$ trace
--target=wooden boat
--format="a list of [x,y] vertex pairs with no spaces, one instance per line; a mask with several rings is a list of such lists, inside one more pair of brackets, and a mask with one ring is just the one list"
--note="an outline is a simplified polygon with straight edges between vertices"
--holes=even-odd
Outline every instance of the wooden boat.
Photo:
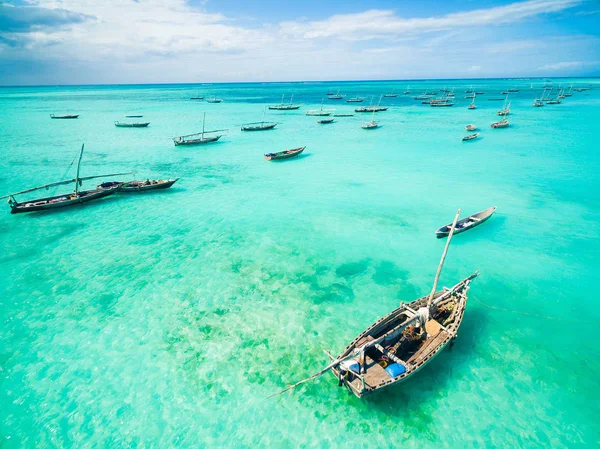
[[476,109],[475,101],[476,95],[475,93],[473,96],[472,102],[469,104],[468,109],[472,110]]
[[440,102],[430,103],[430,106],[433,107],[450,107],[454,105],[454,103],[450,101],[444,101]]
[[344,95],[339,94],[339,90],[338,89],[337,93],[333,94],[328,94],[328,99],[333,100],[340,100],[344,98]]
[[118,192],[131,192],[129,193],[142,192],[164,189],[171,187],[179,178],[164,180],[135,180],[127,182],[112,181],[103,183],[97,186],[98,189],[112,189],[116,187]]
[[306,147],[295,148],[297,149],[286,150],[275,153],[268,153],[264,155],[265,159],[269,161],[287,159],[291,158],[296,157],[303,152]]
[[334,118],[328,118],[326,119],[322,119],[317,121],[318,124],[329,124],[334,122]]
[[466,125],[465,129],[468,131],[475,131],[477,129],[476,125],[472,124],[467,124],[469,125]]
[[[458,234],[466,231],[480,225],[489,219],[493,214],[498,207],[494,206],[469,216],[456,222],[454,234]],[[452,224],[448,224],[439,228],[436,232],[436,237],[440,238],[448,236],[450,232]]]
[[200,145],[215,142],[219,140],[223,135],[206,136],[206,134],[210,134],[214,133],[227,131],[227,129],[215,130],[209,131],[205,131],[205,125],[206,113],[204,113],[203,120],[203,128],[201,133],[197,133],[173,138],[175,146],[187,146]]
[[554,105],[555,104],[561,104],[562,102],[563,101],[558,98],[554,99],[553,99],[546,101],[546,104]]
[[293,104],[293,95],[291,96],[290,103],[283,103],[284,95],[282,95],[282,99],[280,104],[278,105],[273,105],[269,106],[270,111],[271,110],[296,110],[298,109],[303,105],[299,104]]
[[482,95],[485,93],[483,92],[475,92],[476,95]]
[[353,114],[344,113],[340,114],[334,114],[333,117],[352,117],[355,115]]
[[196,97],[190,97],[190,100],[202,100],[206,97],[200,96]]
[[223,101],[222,99],[216,98],[212,97],[214,98],[209,98],[205,100],[209,103],[219,103]]
[[495,129],[498,128],[506,128],[509,126],[509,122],[507,119],[503,119],[503,120],[491,124],[491,127]]
[[385,111],[389,108],[388,107],[382,106],[380,105],[383,95],[381,95],[379,101],[377,105],[372,105],[373,97],[372,97],[370,105],[365,107],[360,107],[355,109],[355,112],[365,113],[366,112],[376,112]]
[[396,90],[394,89],[393,88],[391,93],[384,94],[384,97],[393,98],[397,97],[397,95],[394,91]]
[[510,107],[511,103],[510,101],[507,105],[497,112],[497,115],[502,116],[506,116],[510,114]]
[[141,118],[144,116],[142,115],[127,115],[124,117],[129,118]]
[[410,86],[407,86],[406,90],[402,93],[405,95],[407,95],[411,93],[410,90]]
[[322,100],[322,104],[320,109],[311,110],[307,111],[306,115],[309,116],[327,116],[331,115],[332,111],[330,110],[324,110],[323,107],[323,101],[325,100]]
[[261,122],[256,122],[244,124],[241,127],[241,131],[261,131],[274,129],[278,123],[272,122],[264,122],[267,107],[265,107],[263,111],[263,117]]
[[478,138],[480,133],[473,133],[475,134],[468,135],[462,138],[462,141],[468,141],[473,140],[477,138]]
[[149,122],[123,122],[115,121],[114,123],[116,127],[136,128],[149,127],[147,126],[151,123]]
[[368,129],[366,130],[373,129],[374,129],[378,127],[378,121],[377,123],[374,119],[374,112],[375,114],[374,110],[373,113],[372,120],[369,122],[362,122],[361,127],[363,129]]
[[50,114],[51,119],[76,119],[80,116],[78,115],[69,115],[71,114],[64,115],[60,115]]
[[[15,214],[17,213],[39,211],[71,206],[80,204],[105,197],[112,194],[117,190],[118,186],[106,189],[84,190],[79,189],[83,181],[97,178],[113,176],[128,175],[132,173],[118,173],[85,177],[79,177],[84,145],[82,145],[77,166],[76,177],[72,179],[56,182],[42,186],[7,195],[0,198],[9,198],[8,202],[11,208],[11,213]],[[20,202],[16,201],[14,197],[23,194],[56,186],[71,184],[75,183],[75,190],[69,193]]]
[[519,89],[513,88],[509,89],[508,88],[508,92],[512,93],[519,92]]
[[[453,226],[446,243],[430,294],[400,306],[376,321],[352,340],[340,354],[335,358],[326,352],[330,359],[330,364],[317,373],[270,396],[276,396],[318,378],[330,370],[336,378],[340,387],[344,386],[359,398],[407,380],[417,373],[448,346],[452,346],[462,322],[466,307],[468,290],[472,281],[479,273],[475,272],[452,287],[437,291],[437,286],[454,228]],[[453,225],[459,218],[457,213]]]
[[505,101],[506,98],[504,97],[492,97],[488,98],[488,101]]
[[365,99],[364,97],[360,97],[357,95],[356,97],[347,99],[346,102],[349,103],[362,103]]
[[537,107],[543,107],[545,104],[543,100],[539,99],[535,98],[537,99],[534,99],[534,102],[532,106]]

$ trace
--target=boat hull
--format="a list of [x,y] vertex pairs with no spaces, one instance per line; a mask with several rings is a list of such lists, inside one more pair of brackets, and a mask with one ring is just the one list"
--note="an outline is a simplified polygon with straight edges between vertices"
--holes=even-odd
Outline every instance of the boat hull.
[[265,154],[264,156],[267,161],[271,161],[282,160],[293,158],[298,156],[304,151],[305,147],[301,147],[296,149],[290,150],[286,153],[286,152],[273,153]]
[[71,194],[54,196],[20,203],[16,202],[11,204],[11,212],[12,214],[53,209],[72,206],[84,203],[111,195],[116,192],[118,187],[114,187],[109,189],[98,189],[79,192],[79,196],[73,199]]
[[206,144],[215,142],[219,140],[221,136],[216,136],[214,137],[209,137],[200,139],[184,140],[180,141],[176,140],[174,142],[175,146],[194,146]]
[[[466,231],[478,226],[487,221],[495,212],[497,208],[496,206],[489,208],[458,221],[456,225],[457,226],[454,231],[454,234],[459,234]],[[451,224],[440,227],[436,232],[436,237],[439,238],[447,237],[450,230]],[[458,227],[470,220],[473,220],[474,217],[480,219],[472,223],[471,225],[463,227]]]
[[241,131],[262,131],[274,129],[276,126],[276,124],[268,124],[270,125],[258,126],[243,126],[241,127]]

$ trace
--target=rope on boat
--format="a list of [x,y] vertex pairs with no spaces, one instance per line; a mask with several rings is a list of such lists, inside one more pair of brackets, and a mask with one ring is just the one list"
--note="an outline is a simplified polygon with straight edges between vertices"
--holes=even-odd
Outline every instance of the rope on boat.
[[486,307],[492,309],[504,312],[519,314],[524,315],[553,320],[560,321],[570,322],[580,324],[589,324],[597,326],[600,326],[600,323],[591,321],[579,320],[575,320],[557,317],[528,312],[509,309],[495,306],[487,304],[476,298],[471,299]]

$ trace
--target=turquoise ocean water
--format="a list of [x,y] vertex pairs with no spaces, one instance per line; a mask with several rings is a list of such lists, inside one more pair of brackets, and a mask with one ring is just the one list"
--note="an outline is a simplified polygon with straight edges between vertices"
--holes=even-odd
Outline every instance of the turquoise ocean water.
[[[81,176],[136,170],[138,178],[182,177],[172,189],[142,196],[114,196],[79,207],[48,213],[11,215],[7,204],[0,211],[0,448],[219,448],[362,447],[451,448],[462,447],[585,448],[599,445],[600,363],[598,294],[600,201],[600,84],[597,79],[555,80],[554,85],[594,86],[590,91],[575,93],[560,105],[532,108],[533,97],[541,94],[542,80],[512,80],[53,87],[0,89],[0,195],[74,176],[72,162],[85,142]],[[498,211],[484,226],[454,237],[440,282],[447,287],[479,269],[482,275],[474,281],[457,343],[411,380],[360,401],[327,375],[288,394],[267,400],[268,395],[321,369],[328,361],[323,349],[337,353],[365,327],[400,304],[429,293],[444,243],[433,236],[436,228],[450,221],[459,206],[468,215],[496,204]],[[394,88],[400,95],[382,100],[390,109],[375,115],[382,128],[365,132],[359,125],[371,115],[340,118],[325,127],[304,112],[318,107],[328,91],[376,98]],[[240,124],[260,120],[265,105],[279,103],[282,93],[305,105],[297,112],[268,111],[266,119],[280,123],[273,132],[241,133]],[[207,129],[231,129],[216,145],[174,148],[171,137],[200,131],[203,112],[207,112]],[[409,83],[413,96],[427,89],[456,88],[456,106],[434,109],[401,94]],[[521,90],[512,97],[510,129],[490,129],[503,102],[486,100],[513,86]],[[262,154],[307,145],[302,158],[269,164]],[[152,123],[147,129],[115,129],[113,122],[136,112]],[[463,92],[471,86],[485,92],[472,112]],[[479,125],[480,140],[461,143],[466,123]],[[224,98],[220,105],[188,100],[197,94]],[[50,120],[49,113],[79,113],[79,120]],[[325,100],[325,105],[347,113],[353,105]]]

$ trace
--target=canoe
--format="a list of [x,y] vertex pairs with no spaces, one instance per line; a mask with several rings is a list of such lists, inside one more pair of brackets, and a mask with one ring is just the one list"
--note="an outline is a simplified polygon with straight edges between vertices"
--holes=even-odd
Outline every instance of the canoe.
[[10,202],[11,212],[12,214],[45,210],[76,205],[80,204],[108,196],[116,192],[118,186],[106,189],[100,189],[81,191],[76,194],[72,193],[37,199],[36,200],[20,202]]
[[126,182],[122,182],[114,181],[102,183],[97,186],[98,189],[110,189],[116,187],[118,192],[141,192],[153,190],[165,189],[171,187],[179,178],[164,180],[137,180]]
[[[342,360],[340,364],[336,364],[330,369],[338,381],[338,386],[345,386],[358,398],[407,380],[423,368],[456,338],[458,330],[462,322],[467,302],[467,294],[472,280],[479,275],[476,272],[449,289],[444,289],[435,293],[428,308],[428,295],[403,305],[375,322],[353,340],[337,358],[329,357],[334,361]],[[419,332],[419,328],[424,328],[426,332]]]
[[147,122],[123,122],[115,121],[114,123],[116,127],[134,128],[138,128],[147,127],[151,123]]
[[468,141],[476,139],[479,135],[481,133],[473,133],[475,134],[468,135],[462,138],[462,141]]
[[[465,218],[458,221],[455,229],[454,234],[458,234],[478,226],[490,218],[497,208],[498,207],[494,206],[489,208]],[[451,224],[443,226],[436,231],[436,237],[440,238],[448,236],[449,232],[451,228]]]
[[188,139],[184,137],[177,137],[174,141],[175,146],[180,146],[189,145],[187,146],[200,145],[215,142],[219,140],[222,136],[220,134],[216,136],[200,137],[196,138]]
[[222,99],[216,98],[209,98],[205,100],[209,103],[218,103],[222,102]]
[[295,157],[302,153],[306,147],[301,147],[295,149],[287,150],[275,153],[268,153],[264,155],[265,159],[269,161],[274,160],[288,159],[289,158]]
[[270,130],[276,127],[277,123],[259,122],[255,123],[250,123],[242,125],[241,130],[242,131],[259,131]]
[[476,125],[471,124],[467,124],[469,125],[466,125],[465,129],[468,131],[475,131],[477,129]]
[[78,115],[60,115],[50,114],[50,117],[53,119],[76,119],[80,116]]
[[343,113],[341,114],[334,114],[333,117],[351,117],[355,115],[353,114],[347,114]]
[[320,124],[329,124],[334,122],[334,118],[328,118],[326,119],[318,120],[317,123]]

